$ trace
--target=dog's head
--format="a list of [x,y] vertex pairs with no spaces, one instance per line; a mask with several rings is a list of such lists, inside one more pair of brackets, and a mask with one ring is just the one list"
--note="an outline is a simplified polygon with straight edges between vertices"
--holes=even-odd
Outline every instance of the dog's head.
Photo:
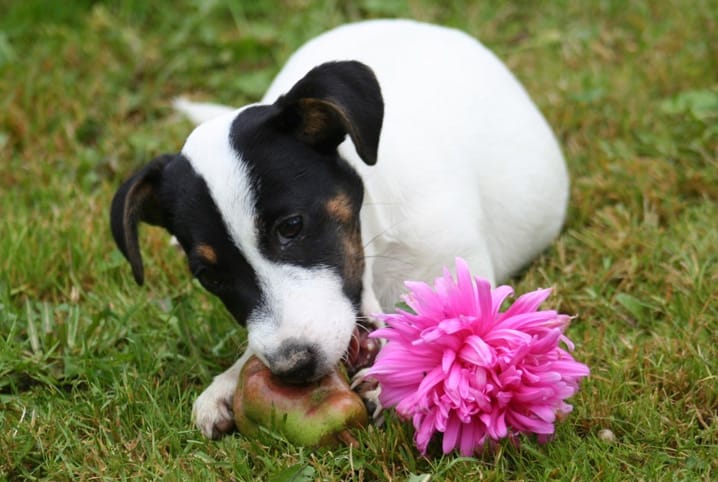
[[360,307],[364,261],[359,216],[364,189],[360,177],[336,151],[348,133],[360,158],[368,164],[375,164],[383,115],[383,103],[378,83],[370,69],[361,63],[348,61],[323,64],[315,68],[272,105],[249,105],[230,115],[218,117],[196,127],[179,154],[158,156],[119,187],[111,206],[111,227],[116,243],[129,262],[138,285],[143,283],[144,275],[138,240],[139,221],[164,227],[177,238],[187,256],[190,271],[208,291],[219,297],[231,314],[248,328],[250,347],[275,374],[289,381],[302,382],[319,378],[333,368],[347,349]]

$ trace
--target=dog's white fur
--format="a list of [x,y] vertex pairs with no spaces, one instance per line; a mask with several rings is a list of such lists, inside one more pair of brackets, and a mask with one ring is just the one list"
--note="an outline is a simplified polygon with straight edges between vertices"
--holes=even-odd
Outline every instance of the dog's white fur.
[[[391,308],[403,291],[403,280],[429,280],[458,256],[465,258],[474,273],[497,282],[517,272],[551,243],[563,225],[568,195],[568,178],[562,154],[549,126],[517,80],[491,52],[467,34],[446,28],[403,20],[380,20],[339,27],[312,40],[294,54],[269,88],[261,103],[270,103],[286,92],[313,67],[330,60],[359,60],[372,68],[381,87],[386,107],[376,166],[367,166],[361,161],[348,138],[340,147],[340,152],[361,175],[366,190],[361,219],[367,265],[364,280],[364,314]],[[252,234],[241,231],[253,214],[245,206],[249,189],[241,186],[243,175],[228,167],[227,127],[238,111],[229,107],[180,101],[174,105],[196,123],[205,122],[189,138],[183,152],[205,179],[216,179],[207,184],[222,213],[236,213],[237,224],[228,226],[236,242],[260,272],[264,289],[273,284],[291,292],[276,299],[278,310],[292,295],[292,283],[319,283],[309,304],[291,308],[301,310],[325,303],[331,311],[345,309],[332,301],[341,298],[324,272],[289,273],[252,253]],[[231,402],[242,363],[262,343],[275,343],[291,333],[278,334],[270,321],[249,320],[249,351],[227,371],[217,377],[194,404],[195,422],[206,436],[215,436],[231,423]],[[348,324],[333,341],[343,350],[351,333]],[[310,320],[304,329],[313,330]]]

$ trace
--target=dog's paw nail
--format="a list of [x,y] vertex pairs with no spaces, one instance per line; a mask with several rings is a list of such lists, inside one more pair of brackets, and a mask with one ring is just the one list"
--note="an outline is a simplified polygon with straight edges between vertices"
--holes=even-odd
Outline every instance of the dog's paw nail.
[[204,392],[196,401],[193,408],[193,417],[196,425],[205,437],[212,439],[218,439],[225,435],[235,430],[235,424],[233,412],[231,408],[232,399],[213,399]]
[[234,418],[217,420],[213,426],[212,433],[210,438],[214,439],[218,439],[225,435],[235,431],[236,428]]
[[360,397],[363,400],[368,412],[377,426],[383,424],[383,406],[379,398],[381,391],[381,387],[376,379],[371,377],[366,376],[367,369],[358,372],[352,381],[351,387]]

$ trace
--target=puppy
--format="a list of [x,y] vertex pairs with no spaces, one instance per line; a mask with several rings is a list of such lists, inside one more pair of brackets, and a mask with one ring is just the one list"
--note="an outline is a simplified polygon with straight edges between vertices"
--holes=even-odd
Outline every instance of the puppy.
[[138,223],[143,222],[164,227],[175,236],[187,256],[190,271],[208,291],[220,298],[230,313],[248,329],[248,349],[231,368],[219,375],[194,403],[194,420],[204,435],[215,438],[233,429],[231,403],[241,365],[253,353],[278,377],[294,384],[319,379],[335,366],[345,354],[358,319],[394,306],[403,291],[403,280],[429,280],[458,256],[465,258],[475,273],[495,282],[516,273],[552,242],[562,226],[568,197],[568,179],[563,157],[552,131],[517,80],[495,56],[473,38],[455,30],[404,20],[377,20],[343,26],[315,38],[297,51],[272,83],[262,101],[238,109],[179,101],[176,106],[199,124],[177,154],[160,155],[126,181],[117,191],[111,206],[111,227],[116,243],[129,262],[137,284],[143,284],[143,266],[138,241]]

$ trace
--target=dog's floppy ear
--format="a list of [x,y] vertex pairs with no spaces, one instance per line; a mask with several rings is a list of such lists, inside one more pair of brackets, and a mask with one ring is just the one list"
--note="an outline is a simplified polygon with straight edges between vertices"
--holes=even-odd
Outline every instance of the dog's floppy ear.
[[384,106],[380,87],[374,74],[370,68],[358,61],[336,61],[322,64],[314,68],[295,84],[289,92],[277,100],[276,104],[281,110],[282,127],[291,131],[301,140],[319,150],[328,151],[334,150],[344,139],[348,133],[358,154],[367,165],[376,164],[379,139],[383,120]]
[[123,254],[130,263],[135,280],[139,285],[143,285],[144,277],[143,265],[138,242],[138,225],[140,221],[155,225],[167,227],[167,216],[158,199],[157,192],[163,169],[176,155],[166,154],[157,157],[137,172],[118,189],[112,201],[110,216],[111,229],[115,242]]

